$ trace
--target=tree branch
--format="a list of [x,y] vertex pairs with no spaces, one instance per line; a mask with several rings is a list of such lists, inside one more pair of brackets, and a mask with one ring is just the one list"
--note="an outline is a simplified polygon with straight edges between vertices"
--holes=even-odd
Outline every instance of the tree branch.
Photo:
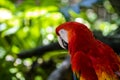
[[70,67],[70,57],[68,55],[65,60],[61,63],[60,67],[54,70],[50,75],[47,80],[65,80],[62,78],[64,78],[67,71]]
[[53,43],[43,46],[38,47],[31,50],[25,51],[20,52],[18,55],[19,58],[26,58],[34,56],[40,56],[47,52],[57,50],[62,50],[62,49],[58,43],[59,42],[54,42],[56,43]]

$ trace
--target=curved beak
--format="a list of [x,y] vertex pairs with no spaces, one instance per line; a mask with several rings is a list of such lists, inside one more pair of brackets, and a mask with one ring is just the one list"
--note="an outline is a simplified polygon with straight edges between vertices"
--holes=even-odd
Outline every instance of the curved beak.
[[61,38],[63,37],[58,36],[58,41],[61,47],[65,49],[68,49],[68,43],[65,41],[63,41],[65,40]]

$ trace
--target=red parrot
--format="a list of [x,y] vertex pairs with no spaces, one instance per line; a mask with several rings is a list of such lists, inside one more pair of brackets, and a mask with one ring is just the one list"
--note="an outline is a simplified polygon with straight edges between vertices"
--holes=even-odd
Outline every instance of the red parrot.
[[120,80],[120,57],[114,52],[112,48],[109,47],[109,46],[102,42],[96,39],[93,35],[93,34],[84,24],[76,22],[67,22],[60,25],[56,28],[56,33],[58,36],[58,40],[62,48],[68,49],[71,59],[71,65],[73,72],[75,76],[75,80]]

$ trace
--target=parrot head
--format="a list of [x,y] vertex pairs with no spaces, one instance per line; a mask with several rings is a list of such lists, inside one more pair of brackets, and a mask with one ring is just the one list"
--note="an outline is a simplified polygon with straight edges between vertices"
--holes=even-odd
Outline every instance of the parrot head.
[[[76,22],[67,22],[65,23],[64,23],[60,25],[56,28],[56,33],[58,36],[58,41],[61,47],[65,49],[69,49],[69,51],[71,47],[74,51],[76,50],[80,50],[78,49],[85,47],[83,46],[89,45],[93,42],[94,38],[92,33],[84,24]],[[72,48],[73,46],[74,44],[74,49]],[[83,47],[80,47],[81,46]]]

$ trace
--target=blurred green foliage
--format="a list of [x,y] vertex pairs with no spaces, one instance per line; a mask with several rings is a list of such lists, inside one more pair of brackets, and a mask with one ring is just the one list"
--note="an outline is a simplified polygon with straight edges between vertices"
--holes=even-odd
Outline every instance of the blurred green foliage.
[[[65,22],[64,16],[59,12],[59,8],[56,5],[56,0],[52,1],[48,1],[51,2],[48,4],[47,0],[43,0],[39,6],[36,1],[32,0],[23,0],[25,1],[19,0],[1,0],[0,3],[0,62],[1,66],[0,67],[1,71],[0,74],[0,78],[4,80],[25,80],[25,73],[29,70],[32,63],[35,59],[36,58],[29,58],[21,60],[22,59],[17,58],[16,54],[24,50],[29,50],[29,49],[37,47],[37,46],[46,45],[52,42],[56,41],[55,37],[55,27],[64,22]],[[45,75],[45,71],[41,68],[40,67],[38,71],[39,73],[39,70],[42,75],[47,76],[47,74]],[[38,77],[36,74],[35,80],[43,80],[43,78],[39,75]],[[48,57],[45,57],[45,61],[49,56],[50,59],[49,55]],[[53,53],[57,53],[59,52],[55,52]],[[23,2],[18,2],[21,1]],[[5,76],[7,77],[2,77]],[[38,1],[39,3],[39,0]]]
[[[55,28],[60,24],[66,21],[65,16],[60,12],[60,8],[69,4],[63,0],[15,0],[1,0],[0,3],[0,65],[0,79],[7,80],[25,80],[26,78],[26,72],[28,72],[31,67],[32,63],[36,60],[36,57],[29,58],[25,59],[22,60],[17,57],[16,54],[24,50],[28,50],[34,48],[38,46],[46,45],[57,40],[56,37],[55,32]],[[104,1],[103,2],[103,10],[106,9],[105,16],[100,17],[98,9],[100,8],[98,6],[97,11],[93,8],[83,8],[80,13],[77,13],[70,9],[68,12],[70,15],[70,21],[76,21],[81,22],[87,25],[90,29],[95,30],[101,30],[105,36],[117,29],[117,25],[120,24],[120,20],[117,14],[115,13],[108,0]],[[54,51],[55,52],[51,52],[47,53],[39,58],[38,57],[38,62],[41,63],[44,61],[48,62],[51,58],[54,59],[55,65],[55,67],[59,66],[59,63],[64,59],[59,59],[62,58],[66,55],[66,52]],[[42,67],[40,67],[36,69],[34,80],[45,80],[51,71],[47,72],[46,74],[46,69]],[[62,57],[57,57],[60,55]]]

